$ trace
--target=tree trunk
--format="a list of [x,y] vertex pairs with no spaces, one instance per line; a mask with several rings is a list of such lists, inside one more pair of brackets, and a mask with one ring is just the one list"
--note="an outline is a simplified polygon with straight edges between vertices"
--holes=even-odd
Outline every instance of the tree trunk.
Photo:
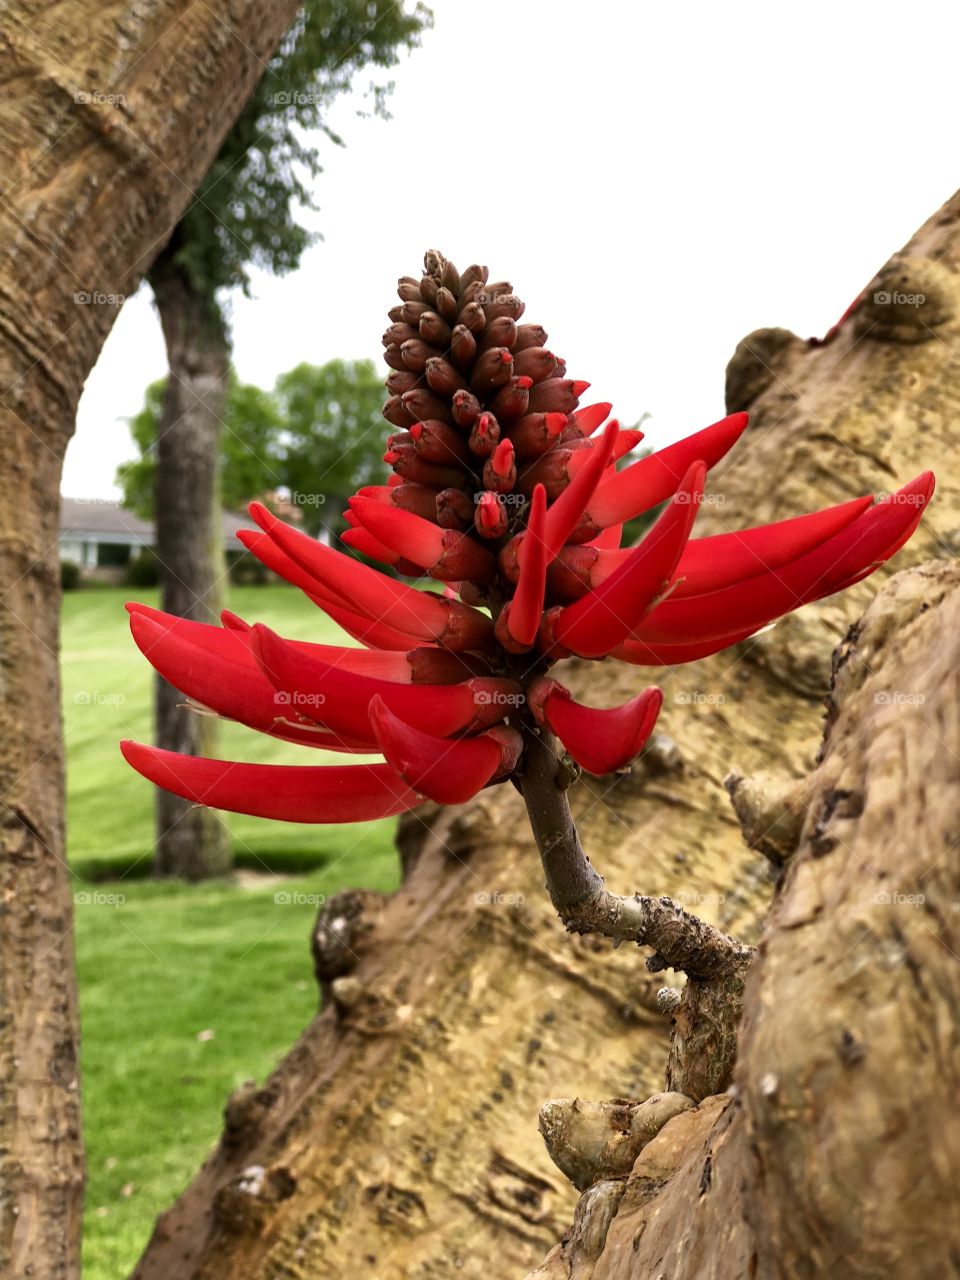
[[[552,913],[518,795],[501,786],[459,810],[421,809],[400,822],[401,891],[385,901],[370,893],[339,896],[321,912],[313,952],[327,1004],[265,1085],[241,1090],[228,1103],[224,1135],[191,1187],[161,1219],[135,1276],[155,1280],[173,1274],[207,1280],[353,1276],[379,1280],[457,1276],[514,1279],[536,1265],[571,1220],[577,1195],[551,1162],[537,1131],[537,1111],[548,1098],[645,1098],[664,1087],[670,1027],[655,993],[671,976],[652,975],[634,949],[565,934]],[[792,794],[814,767],[832,651],[881,586],[871,579],[723,655],[688,667],[649,674],[615,664],[568,670],[563,679],[597,706],[625,698],[652,674],[666,692],[659,733],[630,775],[578,783],[572,794],[584,846],[614,892],[666,895],[747,942],[757,942],[771,898],[770,861],[790,858],[808,810]],[[739,346],[727,374],[730,406],[752,408],[753,425],[713,484],[696,532],[705,534],[781,518],[866,492],[884,493],[926,467],[940,467],[938,497],[895,569],[956,550],[959,511],[957,471],[941,466],[956,444],[960,373],[952,355],[960,328],[960,197],[955,197],[880,274],[859,309],[826,343],[806,343],[781,330],[759,331]],[[840,1098],[860,1119],[865,1190],[874,1198],[841,1241],[855,1239],[868,1213],[882,1216],[881,1181],[899,1187],[896,1136],[912,1123],[902,1100],[887,1095],[887,1114],[869,1110],[879,1090],[854,1100],[855,1085],[895,1053],[943,1072],[928,1125],[942,1119],[953,1150],[928,1143],[932,1203],[959,1162],[947,1106],[935,1107],[954,1078],[956,1042],[938,987],[947,956],[924,977],[925,958],[895,941],[893,912],[874,922],[862,903],[868,948],[849,933],[854,953],[929,990],[896,1013],[884,999],[893,975],[878,976],[879,1016],[848,962],[828,978],[820,954],[839,957],[844,947],[828,931],[840,900],[816,889],[829,867],[857,886],[857,858],[816,861],[811,851],[796,864],[813,867],[808,887],[794,869],[770,927],[783,958],[753,974],[748,1015],[751,1048],[743,1080],[772,1164],[766,1195],[778,1199],[756,1230],[759,1275],[775,1275],[780,1247],[798,1277],[803,1243],[816,1261],[824,1228],[839,1228],[838,1204],[813,1203],[832,1175],[849,1201],[857,1177],[849,1139],[835,1136]],[[675,1186],[662,1239],[675,1243],[708,1191],[715,1237],[705,1243],[718,1276],[753,1275],[730,1240],[740,1220],[725,1221],[712,1173],[717,1154]],[[682,1136],[745,1131],[725,1096],[701,1100],[718,1082],[705,1062],[693,1103],[664,1099],[653,1105],[659,1121],[685,1107],[663,1130],[665,1147]],[[588,1277],[625,1184],[588,1191],[582,1263],[555,1252],[549,1275]],[[812,801],[810,851],[829,847],[835,821],[850,821],[856,808],[842,779],[828,804]],[[676,1246],[670,1266],[635,1265],[622,1250],[605,1277],[698,1276]],[[799,1106],[804,1069],[829,1038],[832,1045],[815,1113]],[[954,705],[928,700],[915,713],[952,748]],[[887,755],[876,782],[881,806],[895,803],[904,786]],[[940,783],[953,764],[944,757],[924,830],[940,830],[947,801]],[[838,720],[832,739],[862,773],[865,754]],[[744,776],[730,787],[755,850],[748,851],[722,781],[731,768]],[[817,938],[802,950],[788,930],[804,923],[806,909]],[[925,295],[923,307],[882,301],[893,292]],[[916,798],[890,837],[920,820]],[[778,1134],[790,1139],[789,1159],[770,1155]],[[651,1163],[645,1171],[647,1192],[664,1178]],[[875,1023],[888,1013],[892,1021],[881,1040]],[[695,1072],[673,1054],[670,1071]],[[726,1164],[728,1190],[742,1168]],[[803,987],[804,966],[819,985]]]
[[133,292],[140,276],[180,215],[279,38],[295,14],[297,1],[112,4],[23,2],[2,7],[4,112],[0,132],[0,165],[6,187],[0,209],[0,680],[0,1225],[0,1274],[44,1280],[77,1276],[83,1175],[77,1060],[78,1031],[73,964],[72,903],[64,855],[63,760],[58,657],[59,576],[57,556],[60,471],[81,390],[124,296]]
[[[160,254],[149,274],[165,337],[169,369],[156,449],[155,527],[161,586],[161,607],[168,613],[202,622],[216,622],[222,605],[226,568],[219,501],[220,437],[228,390],[229,348],[224,320],[216,304],[200,295],[167,249]],[[153,867],[154,875],[197,880],[222,874],[232,862],[228,831],[217,811],[192,804],[159,788],[156,792],[156,844]],[[186,711],[183,695],[158,675],[155,682],[156,744],[167,750],[216,757],[215,719]]]

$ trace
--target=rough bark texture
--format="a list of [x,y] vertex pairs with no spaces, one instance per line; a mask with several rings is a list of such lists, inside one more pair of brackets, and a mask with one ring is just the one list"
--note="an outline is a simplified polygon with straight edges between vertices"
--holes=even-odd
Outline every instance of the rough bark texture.
[[[168,359],[168,376],[156,447],[156,550],[161,574],[161,607],[170,614],[208,623],[216,621],[223,601],[223,579],[226,571],[220,523],[219,478],[220,436],[228,387],[229,347],[223,321],[215,304],[197,293],[186,274],[164,250],[148,273],[164,332]],[[156,844],[153,867],[155,875],[196,880],[223,873],[232,863],[227,829],[217,811],[195,805],[159,788],[156,792]],[[158,675],[155,682],[155,745],[187,754],[215,756],[215,720],[186,711],[182,694]]]
[[[960,990],[956,981],[960,934],[956,906],[960,885],[960,829],[956,799],[960,783],[959,564],[940,561],[895,576],[837,650],[823,758],[807,782],[809,812],[799,849],[788,865],[747,982],[733,1097],[715,1098],[667,1123],[641,1152],[601,1228],[589,1203],[583,1204],[570,1237],[534,1275],[590,1280],[632,1280],[655,1275],[725,1280],[743,1277],[931,1277],[957,1275],[960,1242],[955,1193],[960,1182],[960,1123],[954,1106],[960,1082]],[[591,1115],[593,1143],[603,1126]]]
[[[559,1237],[575,1208],[575,1191],[550,1162],[535,1126],[538,1109],[547,1098],[644,1099],[663,1088],[669,1026],[655,999],[658,986],[633,948],[565,934],[549,903],[517,793],[502,786],[462,810],[423,809],[400,823],[404,887],[373,911],[326,909],[317,970],[332,956],[331,999],[264,1087],[237,1095],[223,1141],[178,1203],[162,1219],[136,1274],[142,1280],[352,1276],[380,1280],[522,1276]],[[960,376],[953,352],[959,330],[960,198],[954,198],[882,272],[865,305],[825,346],[754,335],[739,347],[728,381],[730,400],[753,409],[753,426],[711,487],[725,499],[703,509],[697,528],[704,534],[780,518],[866,492],[886,492],[927,466],[939,470],[938,498],[894,569],[953,552],[960,538],[958,478],[949,453],[956,446]],[[748,780],[758,813],[766,796],[789,796],[813,831],[831,820],[818,797],[805,805],[803,789],[816,760],[831,654],[882,584],[873,578],[724,655],[664,675],[665,704],[659,734],[629,777],[580,781],[570,792],[584,847],[615,892],[666,895],[740,938],[755,942],[772,893],[767,858],[746,848],[722,780],[732,769]],[[771,1023],[787,1109],[766,1111],[759,1157],[739,1138],[729,1183],[767,1157],[771,1131],[790,1118],[792,1140],[814,1150],[787,1058],[819,1017],[831,1037],[830,1071],[852,1110],[857,1070],[836,1061],[875,1034],[865,990],[853,977],[824,1010],[808,1005],[796,1039],[786,1005]],[[641,1153],[640,1184],[652,1193],[678,1164],[685,1172],[667,1184],[676,1226],[717,1200],[718,1146],[741,1132],[725,1097],[711,1097],[673,1119]],[[945,998],[933,981],[927,1003],[899,1009],[904,1061],[919,1057],[921,1043],[949,1045]],[[581,1206],[582,1267],[592,1267],[625,1189],[622,1181],[597,1183]],[[589,702],[608,705],[634,691],[644,673],[607,663],[569,676]],[[716,1213],[711,1248],[718,1275],[748,1276],[733,1244],[740,1219]],[[781,1220],[766,1227],[771,1248],[795,1249],[788,1227],[790,1181],[798,1169],[774,1164],[768,1176],[785,1195]],[[805,1178],[831,1170],[832,1125],[845,1123],[833,1097]],[[862,943],[880,966],[902,964],[881,917]],[[695,1275],[684,1263],[636,1268],[623,1253],[609,1276]],[[926,292],[931,310],[872,300],[895,283],[898,292]],[[775,803],[781,858],[792,854],[799,826]],[[545,1274],[587,1276],[559,1252]],[[927,1070],[943,1070],[937,1098],[953,1076],[932,1052],[922,1057]],[[672,1016],[693,1017],[696,994],[686,991]],[[808,1249],[818,1242],[827,1210],[811,1216]],[[691,1143],[700,1142],[704,1158],[681,1163]],[[842,1184],[852,1166],[847,1149],[836,1172]],[[895,798],[901,783],[887,775],[881,788]],[[911,1123],[899,1109],[890,1134]],[[892,1050],[872,1055],[879,1071]],[[821,904],[825,929],[833,903]]]
[[297,6],[290,2],[60,3],[23,2],[2,5],[2,111],[0,115],[0,410],[0,1058],[0,1274],[42,1280],[76,1276],[83,1177],[77,1068],[77,1024],[69,882],[64,858],[63,767],[58,669],[59,582],[57,553],[60,471],[81,388],[117,312],[117,300],[130,293],[174,224]]

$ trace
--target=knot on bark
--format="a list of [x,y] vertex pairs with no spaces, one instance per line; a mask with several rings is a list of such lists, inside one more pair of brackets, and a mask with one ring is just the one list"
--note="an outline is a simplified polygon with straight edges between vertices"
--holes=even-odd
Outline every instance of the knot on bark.
[[928,258],[899,255],[886,264],[867,288],[853,318],[855,334],[879,341],[910,344],[926,342],[939,335],[936,331],[950,323],[956,317],[958,288],[955,275],[945,266]]

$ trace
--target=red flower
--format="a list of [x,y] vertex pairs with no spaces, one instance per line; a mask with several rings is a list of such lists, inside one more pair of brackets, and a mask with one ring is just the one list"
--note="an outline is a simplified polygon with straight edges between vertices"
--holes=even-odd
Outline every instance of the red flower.
[[[383,412],[393,427],[385,457],[395,472],[386,485],[365,487],[350,501],[344,544],[407,575],[426,575],[446,585],[441,593],[415,588],[284,525],[257,503],[249,509],[262,533],[240,533],[243,544],[269,568],[299,588],[365,648],[291,642],[225,612],[221,628],[194,623],[139,605],[128,605],[135,642],[163,677],[205,709],[286,741],[347,753],[381,753],[385,763],[287,767],[196,759],[125,741],[123,755],[144,777],[194,802],[246,813],[303,822],[341,822],[395,815],[426,799],[456,804],[523,769],[524,735],[549,730],[583,769],[600,774],[624,767],[640,752],[653,729],[662,695],[650,687],[622,707],[601,711],[581,705],[546,672],[557,659],[571,655],[654,667],[692,661],[736,643],[803,604],[842,590],[890,558],[914,531],[934,488],[933,474],[925,473],[883,502],[866,497],[780,523],[697,539],[692,535],[708,471],[737,442],[748,423],[739,413],[617,471],[641,435],[607,422],[610,405],[577,406],[588,384],[570,380],[539,326],[517,324],[524,307],[506,284],[488,285],[485,268],[456,269],[435,256],[423,281],[403,279],[384,339],[392,393]],[[639,545],[621,550],[622,524],[670,499]]]

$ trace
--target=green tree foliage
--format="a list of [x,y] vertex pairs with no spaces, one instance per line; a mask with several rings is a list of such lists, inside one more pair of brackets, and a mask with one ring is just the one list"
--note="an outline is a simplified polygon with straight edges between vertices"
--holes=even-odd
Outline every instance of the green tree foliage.
[[[280,376],[271,392],[231,377],[226,402],[221,448],[223,504],[229,510],[239,510],[252,498],[284,490],[302,512],[304,527],[314,534],[324,527],[337,528],[343,504],[359,485],[382,479],[383,388],[372,361],[349,361],[337,359],[320,366],[303,363]],[[156,436],[162,408],[165,380],[148,385],[142,409],[128,423],[140,456],[118,468],[117,479],[126,506],[149,520],[153,515]]]

